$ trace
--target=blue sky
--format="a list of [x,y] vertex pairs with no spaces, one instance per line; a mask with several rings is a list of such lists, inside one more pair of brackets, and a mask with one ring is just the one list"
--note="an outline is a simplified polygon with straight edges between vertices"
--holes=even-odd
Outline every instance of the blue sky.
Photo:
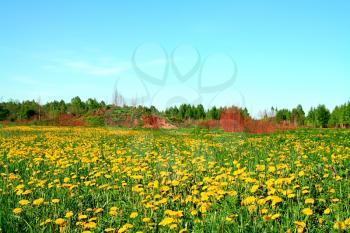
[[136,99],[138,103],[153,104],[161,108],[181,102],[202,103],[206,106],[234,104],[247,107],[254,115],[272,106],[292,108],[300,103],[306,110],[321,103],[332,109],[336,105],[350,100],[350,16],[350,3],[346,1],[296,1],[194,1],[99,1],[2,1],[0,8],[0,100],[15,99],[19,100],[40,98],[42,102],[58,99],[69,100],[78,94],[83,99],[91,97],[111,103],[115,88],[129,101]]

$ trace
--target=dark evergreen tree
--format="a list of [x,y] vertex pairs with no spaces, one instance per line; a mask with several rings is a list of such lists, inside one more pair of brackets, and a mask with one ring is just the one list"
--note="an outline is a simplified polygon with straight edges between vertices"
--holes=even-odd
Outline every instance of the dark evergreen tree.
[[299,126],[303,126],[305,123],[305,113],[301,105],[298,105],[296,108],[292,109],[291,117],[291,121],[296,125]]

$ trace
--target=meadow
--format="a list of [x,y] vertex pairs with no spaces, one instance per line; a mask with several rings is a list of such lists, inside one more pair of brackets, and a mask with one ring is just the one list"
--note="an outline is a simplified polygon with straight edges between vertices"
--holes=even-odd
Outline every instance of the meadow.
[[193,129],[151,130],[138,129],[10,126],[0,128],[0,232],[188,232],[347,232],[350,228],[350,171],[350,131],[334,129],[302,129],[265,135],[255,135]]

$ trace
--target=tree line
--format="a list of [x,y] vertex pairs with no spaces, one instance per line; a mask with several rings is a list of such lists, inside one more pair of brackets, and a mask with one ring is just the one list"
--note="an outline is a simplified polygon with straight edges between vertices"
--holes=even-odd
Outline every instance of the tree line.
[[57,117],[61,114],[65,113],[72,114],[78,116],[94,112],[95,110],[106,107],[106,105],[103,101],[99,102],[95,99],[90,98],[84,102],[78,96],[71,99],[71,101],[67,104],[64,100],[58,101],[52,101],[47,103],[43,105],[38,102],[33,100],[29,101],[29,100],[21,102],[12,100],[5,102],[0,102],[0,121],[6,120],[13,121],[30,120],[34,118],[41,120],[41,118],[52,119]]
[[[204,109],[204,106],[201,104],[195,105],[185,104],[181,104],[179,107],[175,106],[168,108],[164,111],[165,116],[169,119],[173,121],[194,120],[219,120],[220,118],[221,112],[222,112],[228,108],[226,107],[218,107],[214,106],[208,109]],[[250,117],[247,109],[245,108],[241,108],[240,110],[243,116]]]
[[274,113],[276,121],[277,123],[286,122],[292,123],[298,126],[305,126],[321,128],[331,127],[344,128],[350,128],[350,102],[335,107],[331,112],[325,105],[319,105],[316,107],[312,107],[309,111],[307,115],[305,113],[301,105],[299,105],[291,110],[287,109],[271,109]]
[[[103,101],[98,101],[92,98],[82,101],[80,97],[76,96],[67,103],[63,100],[59,101],[52,101],[45,104],[40,104],[39,101],[29,100],[20,102],[11,100],[4,102],[0,102],[0,121],[15,121],[30,120],[55,119],[61,114],[71,114],[75,116],[88,116],[101,109],[107,110],[112,109],[117,107],[124,108],[131,106],[118,106],[107,104]],[[267,117],[274,120],[278,123],[286,122],[298,126],[323,127],[339,127],[346,128],[350,127],[350,102],[335,107],[331,112],[325,105],[320,105],[316,107],[312,107],[307,115],[301,105],[290,110],[285,108],[281,109],[271,108],[272,115]],[[186,120],[219,120],[221,113],[227,109],[226,107],[218,107],[214,106],[206,110],[202,104],[195,105],[185,104],[178,106],[173,106],[168,108],[163,111],[159,111],[156,107],[137,106],[138,109],[142,108],[143,112],[150,114],[161,115],[174,122],[180,122]],[[245,117],[250,118],[249,111],[245,108],[240,108],[241,114]]]

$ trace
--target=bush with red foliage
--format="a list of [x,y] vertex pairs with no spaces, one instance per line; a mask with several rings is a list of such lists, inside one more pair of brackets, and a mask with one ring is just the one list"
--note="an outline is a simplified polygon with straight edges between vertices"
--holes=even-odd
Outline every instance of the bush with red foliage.
[[220,124],[222,128],[223,128],[225,132],[244,132],[245,130],[245,120],[238,108],[237,109],[231,108],[233,109],[228,109],[222,112],[221,111],[220,120]]
[[63,114],[63,113],[59,115],[58,120],[58,124],[62,126],[86,126],[86,122],[83,120],[75,117],[74,115],[70,114]]
[[272,119],[256,120],[243,116],[240,110],[235,108],[231,108],[226,110],[221,113],[220,122],[222,129],[226,132],[244,132],[256,134],[267,134],[282,130],[290,130],[296,128],[292,125],[287,123],[279,124],[275,123]]
[[166,120],[157,116],[151,115],[144,115],[142,116],[143,122],[143,127],[146,128],[151,128],[156,129],[163,128],[168,129],[175,128],[177,127],[165,121]]
[[196,124],[199,126],[207,129],[211,129],[220,128],[220,121],[218,120],[203,120],[201,121],[200,121]]
[[275,132],[278,130],[278,125],[268,120],[257,120],[247,119],[245,122],[246,132],[250,133],[259,134],[267,134]]
[[152,128],[156,129],[160,128],[160,118],[156,116],[150,115],[145,115],[142,117],[143,121],[143,127],[148,128]]

